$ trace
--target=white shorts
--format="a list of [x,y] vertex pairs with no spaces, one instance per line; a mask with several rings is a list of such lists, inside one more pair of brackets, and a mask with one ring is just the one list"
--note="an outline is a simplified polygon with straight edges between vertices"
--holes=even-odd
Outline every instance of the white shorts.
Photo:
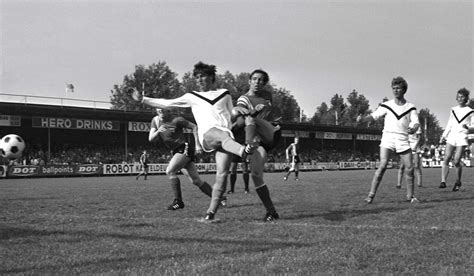
[[413,152],[415,152],[419,150],[419,147],[417,145],[418,139],[414,138],[416,139],[410,138],[410,135],[408,141],[409,141],[410,147],[411,148]]
[[461,146],[467,146],[468,144],[467,134],[453,134],[448,136],[446,140],[447,143],[456,147]]
[[391,150],[397,153],[400,153],[411,149],[407,134],[391,133],[383,133],[380,145],[380,147],[386,148]]
[[[198,131],[198,135],[199,141],[201,144],[204,152],[212,152],[216,150],[216,148],[206,148],[205,146],[204,139],[204,135],[206,132],[203,133]],[[212,128],[214,128],[227,132],[232,139],[235,139],[233,134],[232,131],[227,128],[219,126],[215,126],[210,128],[206,131],[208,131]]]

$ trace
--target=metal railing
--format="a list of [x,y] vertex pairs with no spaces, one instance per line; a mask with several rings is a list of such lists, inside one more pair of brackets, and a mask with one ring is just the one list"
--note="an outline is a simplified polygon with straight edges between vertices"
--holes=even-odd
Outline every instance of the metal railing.
[[79,99],[65,98],[44,96],[24,95],[12,94],[4,93],[0,93],[0,102],[22,103],[25,104],[36,104],[53,105],[64,106],[85,107],[97,109],[111,109],[111,103],[105,101],[85,100]]

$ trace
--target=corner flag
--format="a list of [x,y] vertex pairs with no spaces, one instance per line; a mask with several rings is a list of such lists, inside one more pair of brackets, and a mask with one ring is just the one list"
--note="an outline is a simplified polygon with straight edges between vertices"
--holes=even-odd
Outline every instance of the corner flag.
[[73,93],[74,91],[74,86],[75,85],[71,84],[66,83],[66,87],[65,90],[66,88],[66,93],[70,92]]

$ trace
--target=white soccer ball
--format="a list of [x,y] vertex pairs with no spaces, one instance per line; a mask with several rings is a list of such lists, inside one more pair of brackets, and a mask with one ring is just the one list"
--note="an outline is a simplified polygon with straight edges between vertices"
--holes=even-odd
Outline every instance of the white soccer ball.
[[8,159],[17,159],[21,157],[25,148],[26,145],[24,139],[19,136],[15,134],[8,134],[3,137],[0,141],[0,155]]

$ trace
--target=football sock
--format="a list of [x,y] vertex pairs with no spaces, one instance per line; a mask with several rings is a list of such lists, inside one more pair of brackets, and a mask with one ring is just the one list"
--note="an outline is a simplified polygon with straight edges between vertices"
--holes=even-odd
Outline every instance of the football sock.
[[204,181],[200,187],[199,188],[203,193],[210,197],[212,197],[212,188],[208,183]]
[[222,141],[221,146],[225,151],[229,152],[241,157],[243,154],[245,147],[238,143],[234,141],[231,137],[228,137]]
[[253,143],[254,139],[256,135],[256,125],[254,124],[249,124],[245,126],[245,142],[246,144],[250,144]]
[[208,211],[207,209],[207,213],[217,213],[217,210],[219,206],[221,199],[225,190],[225,185],[222,185],[222,186],[216,183],[213,187],[212,190],[212,194],[211,201]]
[[171,183],[171,185],[175,198],[182,201],[182,195],[181,191],[180,182],[179,178],[175,177],[177,178],[172,178],[170,179]]
[[235,185],[237,177],[237,174],[231,173],[230,176],[230,191],[234,192]]
[[249,188],[249,173],[243,173],[243,177],[245,190],[247,190],[248,192]]
[[417,184],[418,186],[422,186],[422,174],[421,170],[417,170],[416,172]]
[[263,185],[255,189],[258,195],[266,209],[268,213],[273,213],[275,212],[275,208],[271,199],[269,191],[266,185]]
[[300,171],[295,171],[295,178],[298,178],[299,172]]

